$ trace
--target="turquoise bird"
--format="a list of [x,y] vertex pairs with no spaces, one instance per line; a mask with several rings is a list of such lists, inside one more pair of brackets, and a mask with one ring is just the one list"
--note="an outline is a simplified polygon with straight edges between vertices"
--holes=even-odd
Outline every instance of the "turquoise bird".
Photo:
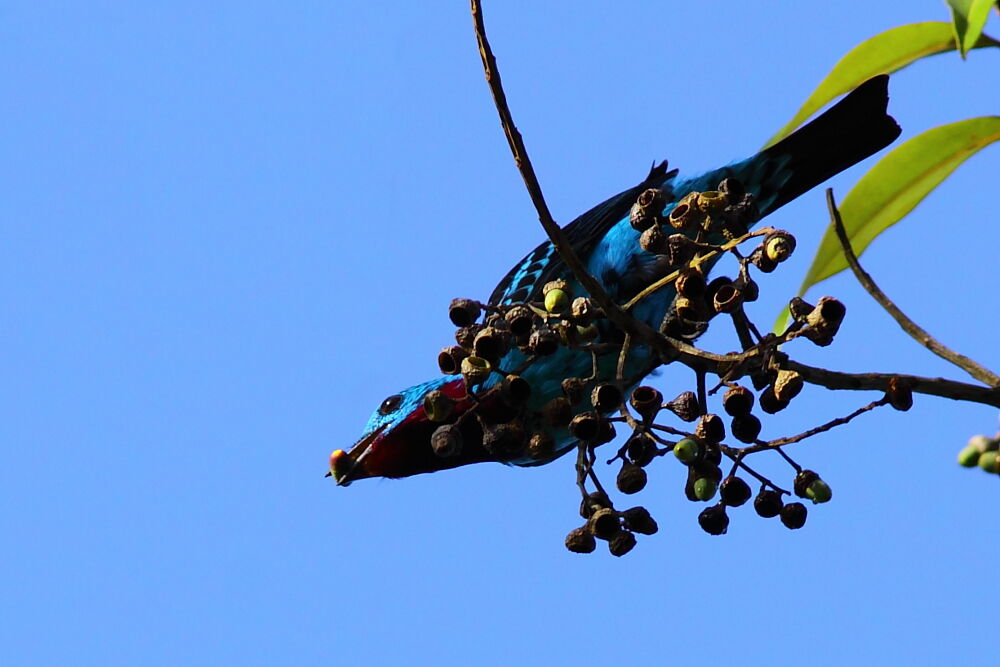
[[[687,193],[714,190],[725,178],[741,186],[752,197],[757,212],[749,224],[764,217],[814,187],[892,143],[900,135],[900,128],[888,112],[888,75],[871,78],[817,118],[774,145],[748,158],[691,178],[681,177],[663,163],[653,168],[641,183],[612,197],[573,220],[564,230],[575,251],[611,298],[622,304],[674,269],[667,255],[641,249],[639,231],[630,223],[629,214],[639,195],[654,187],[660,192],[661,215],[668,216]],[[529,457],[522,451],[507,451],[484,444],[483,426],[503,411],[499,391],[485,392],[502,379],[495,373],[470,397],[461,376],[448,375],[435,378],[390,395],[372,414],[359,441],[348,451],[337,449],[331,456],[331,474],[340,485],[371,477],[402,477],[488,461],[517,465],[545,464],[572,449],[575,441],[565,429],[549,429],[554,445],[547,455]],[[543,242],[514,266],[494,289],[488,303],[497,306],[542,301],[542,287],[555,280],[566,280],[573,295],[585,294],[549,242]],[[591,376],[594,358],[587,352],[561,347],[554,353],[534,360],[520,373],[531,389],[525,410],[536,412],[563,393],[563,379]],[[461,425],[461,449],[444,456],[432,446],[432,436],[442,424],[428,415],[424,396],[433,391],[451,406],[446,423]],[[675,305],[676,291],[667,286],[639,302],[630,313],[656,329]],[[626,386],[638,384],[648,368],[649,350],[637,345],[626,369]],[[613,380],[617,352],[598,358],[598,380]],[[512,347],[499,362],[500,369],[520,368],[527,357],[521,350]],[[606,325],[601,327],[598,342],[621,335]]]

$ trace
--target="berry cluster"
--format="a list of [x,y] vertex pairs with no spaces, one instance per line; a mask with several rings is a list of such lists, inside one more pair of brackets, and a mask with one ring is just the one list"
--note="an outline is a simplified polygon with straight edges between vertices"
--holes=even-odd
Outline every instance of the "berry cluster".
[[971,468],[977,466],[987,473],[1000,474],[1000,432],[992,438],[982,435],[976,435],[972,437],[958,455],[958,462],[961,466]]
[[[690,193],[669,207],[665,193],[654,189],[643,191],[632,208],[628,221],[638,232],[641,249],[664,258],[668,271],[622,307],[626,309],[668,286],[675,291],[672,305],[659,325],[659,335],[688,351],[671,360],[644,352],[642,364],[631,363],[643,343],[631,343],[588,296],[574,296],[572,285],[563,279],[547,283],[538,302],[497,305],[454,299],[448,312],[456,328],[456,344],[442,350],[437,361],[443,373],[463,376],[468,398],[478,407],[452,419],[453,400],[436,391],[427,395],[424,408],[430,420],[441,422],[431,439],[434,452],[441,457],[457,456],[471,438],[496,459],[517,463],[544,462],[577,448],[577,483],[582,495],[580,515],[586,522],[566,536],[567,549],[581,553],[594,551],[598,540],[606,541],[611,554],[621,556],[635,547],[637,534],[651,535],[658,525],[644,507],[617,510],[595,471],[596,448],[616,439],[616,426],[627,426],[632,434],[608,463],[620,462],[615,485],[624,496],[638,493],[647,485],[647,466],[670,453],[687,469],[684,493],[691,502],[713,503],[698,514],[698,524],[712,536],[727,532],[730,510],[750,501],[759,517],[776,517],[791,530],[804,526],[808,510],[803,502],[785,500],[793,495],[816,504],[830,501],[833,492],[818,474],[799,466],[782,448],[829,429],[882,404],[908,410],[913,400],[909,388],[895,383],[885,397],[852,414],[792,437],[762,441],[762,416],[786,409],[806,384],[779,346],[800,337],[822,347],[832,343],[847,310],[838,300],[826,296],[813,305],[797,297],[788,304],[793,321],[781,335],[759,333],[743,307],[760,296],[752,272],[769,273],[792,254],[796,241],[790,233],[769,228],[748,231],[757,216],[754,200],[735,179],[727,178],[713,191]],[[696,386],[666,402],[659,389],[638,383],[656,367],[677,360],[695,370]],[[683,341],[694,341],[717,315],[729,316],[743,351],[714,356]],[[795,472],[789,492],[749,467],[747,457],[764,450],[779,451]],[[705,277],[723,255],[731,255],[739,265],[735,276]],[[537,372],[535,363],[564,354],[545,369],[566,368],[566,377],[551,378],[551,371]],[[720,413],[709,411],[709,399],[721,394]],[[663,415],[692,426],[682,428],[662,422]],[[741,474],[760,484],[756,495]],[[759,241],[748,252],[740,249],[751,240]],[[708,374],[718,376],[713,387],[707,383]],[[724,474],[723,458],[732,464]]]

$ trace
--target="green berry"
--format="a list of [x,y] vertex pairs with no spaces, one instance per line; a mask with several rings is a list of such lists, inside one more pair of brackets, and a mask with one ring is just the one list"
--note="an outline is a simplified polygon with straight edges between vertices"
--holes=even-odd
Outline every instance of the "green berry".
[[980,449],[975,444],[970,444],[963,448],[959,453],[957,458],[959,465],[969,468],[975,467],[978,463],[981,453]]
[[697,442],[690,438],[684,438],[675,444],[673,448],[673,452],[677,459],[686,464],[690,464],[698,457],[699,449]]
[[828,502],[832,497],[832,491],[828,485],[821,479],[817,479],[810,483],[806,490],[806,497],[811,500],[816,504]]
[[694,492],[697,499],[703,501],[710,500],[715,494],[718,487],[717,482],[709,478],[701,477],[694,481]]
[[558,315],[566,311],[570,306],[570,299],[568,293],[564,290],[556,288],[549,291],[544,298],[545,309],[552,314]]
[[998,458],[998,452],[994,451],[987,451],[980,454],[978,461],[978,466],[983,470],[990,473],[996,473],[1000,472],[1000,458]]

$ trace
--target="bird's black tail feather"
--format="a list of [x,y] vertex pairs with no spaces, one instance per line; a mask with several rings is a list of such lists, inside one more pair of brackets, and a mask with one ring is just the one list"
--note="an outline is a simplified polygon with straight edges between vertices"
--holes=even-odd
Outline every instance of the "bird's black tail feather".
[[877,152],[891,143],[899,136],[901,129],[893,118],[887,114],[889,75],[880,75],[867,80],[843,99],[818,117],[758,155],[766,163],[782,164],[781,171],[790,173],[790,177],[782,183],[767,213],[774,210],[844,170]]

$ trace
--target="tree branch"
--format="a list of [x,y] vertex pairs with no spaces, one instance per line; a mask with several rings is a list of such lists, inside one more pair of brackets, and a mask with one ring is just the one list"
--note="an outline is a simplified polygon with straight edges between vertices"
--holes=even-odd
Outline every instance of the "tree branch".
[[868,390],[887,391],[891,380],[895,378],[904,382],[914,392],[962,401],[974,402],[1000,408],[1000,388],[984,387],[941,378],[935,378],[889,373],[868,373],[858,374],[846,373],[814,367],[789,360],[781,364],[783,368],[796,371],[808,382],[834,390]]
[[649,326],[627,315],[618,304],[611,299],[597,280],[587,270],[560,227],[553,219],[547,205],[520,133],[514,123],[505,95],[496,61],[486,35],[482,9],[480,0],[471,0],[471,10],[477,40],[486,78],[498,112],[502,126],[516,164],[539,216],[539,221],[559,255],[569,268],[575,278],[604,312],[607,318],[624,332],[647,344],[654,349],[666,360],[676,359],[679,351],[691,356],[699,356],[701,352],[694,347],[659,334]]
[[832,189],[828,187],[826,194],[831,220],[847,261],[855,276],[865,289],[893,318],[905,332],[933,353],[966,371],[971,376],[992,387],[1000,387],[1000,377],[971,359],[952,350],[938,341],[925,330],[915,323],[898,308],[876,284],[869,274],[862,268],[848,238],[840,213],[835,202]]

